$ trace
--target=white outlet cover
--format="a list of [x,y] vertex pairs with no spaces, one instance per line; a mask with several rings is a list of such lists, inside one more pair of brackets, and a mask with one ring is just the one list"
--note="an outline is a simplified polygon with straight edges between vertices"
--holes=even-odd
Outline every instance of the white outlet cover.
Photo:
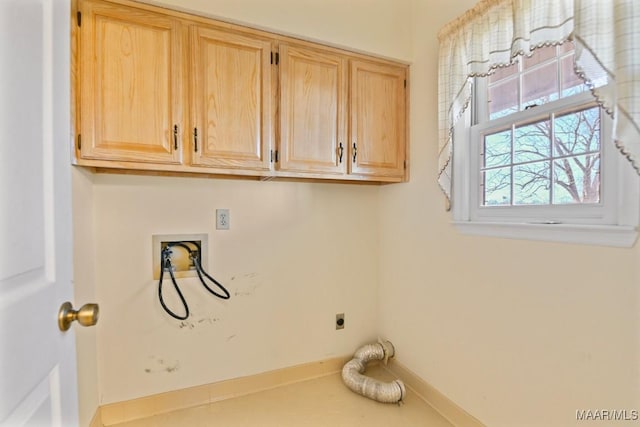
[[230,216],[229,209],[216,209],[216,229],[221,230],[229,230],[230,228]]

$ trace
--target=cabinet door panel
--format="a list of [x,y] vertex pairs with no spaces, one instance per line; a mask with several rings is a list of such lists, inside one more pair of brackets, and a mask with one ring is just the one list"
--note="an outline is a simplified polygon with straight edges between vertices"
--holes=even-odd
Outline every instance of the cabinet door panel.
[[374,176],[403,177],[406,146],[406,101],[405,86],[406,68],[353,60],[351,64],[351,104],[350,173]]
[[194,125],[198,135],[193,141],[193,164],[227,168],[247,168],[265,170],[270,168],[269,152],[271,139],[271,112],[272,94],[270,57],[272,45],[270,41],[202,27],[192,27],[193,57],[193,95]]
[[346,143],[345,135],[346,99],[346,58],[335,54],[280,44],[280,77],[280,154],[279,169],[289,171],[343,174],[346,170]]
[[184,64],[181,48],[181,29],[178,21],[151,12],[104,3],[87,2],[82,2],[83,22],[81,29],[80,56],[82,158],[163,163],[179,163],[181,159],[178,137],[174,130],[181,131],[182,79],[181,68]]

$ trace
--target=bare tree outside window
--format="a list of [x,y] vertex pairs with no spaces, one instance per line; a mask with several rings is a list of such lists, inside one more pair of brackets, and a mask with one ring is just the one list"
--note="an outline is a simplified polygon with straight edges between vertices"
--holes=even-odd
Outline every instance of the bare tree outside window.
[[540,205],[551,204],[596,203],[600,202],[600,158],[601,140],[599,107],[593,107],[484,136],[484,205]]

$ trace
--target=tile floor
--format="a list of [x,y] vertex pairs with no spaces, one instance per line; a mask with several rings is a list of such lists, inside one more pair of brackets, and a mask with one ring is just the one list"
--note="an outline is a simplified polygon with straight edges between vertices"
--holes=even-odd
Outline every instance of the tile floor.
[[[158,415],[151,417],[114,425],[112,427],[326,427],[357,427],[361,426],[376,427],[454,427],[409,389],[403,405],[378,403],[350,391],[342,382],[341,375],[337,373],[331,375],[215,403]],[[387,382],[395,378],[380,366],[374,366],[367,369],[367,375]]]

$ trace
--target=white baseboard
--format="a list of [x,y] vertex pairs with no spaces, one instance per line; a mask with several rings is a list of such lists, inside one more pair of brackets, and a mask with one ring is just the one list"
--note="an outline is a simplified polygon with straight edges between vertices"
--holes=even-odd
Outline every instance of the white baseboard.
[[136,399],[104,405],[99,408],[102,424],[93,425],[90,427],[102,427],[173,411],[198,406],[294,383],[324,376],[340,372],[343,366],[352,356],[345,356],[294,366],[250,376],[237,378],[210,384],[153,395]]
[[98,407],[90,423],[89,427],[104,427],[104,425],[102,421],[101,413],[101,409],[102,408]]
[[[285,385],[333,374],[341,371],[343,366],[352,356],[346,356],[294,366],[250,376],[237,378],[210,384],[153,395],[136,399],[104,405],[98,408],[92,421],[90,427],[103,427],[182,409],[193,407],[274,388]],[[456,427],[486,427],[482,423],[402,364],[393,359],[384,367],[392,374],[402,380],[411,391],[431,406]]]
[[487,427],[455,403],[420,377],[403,365],[395,360],[391,359],[385,369],[404,382],[407,387],[430,405],[452,424],[456,427]]

